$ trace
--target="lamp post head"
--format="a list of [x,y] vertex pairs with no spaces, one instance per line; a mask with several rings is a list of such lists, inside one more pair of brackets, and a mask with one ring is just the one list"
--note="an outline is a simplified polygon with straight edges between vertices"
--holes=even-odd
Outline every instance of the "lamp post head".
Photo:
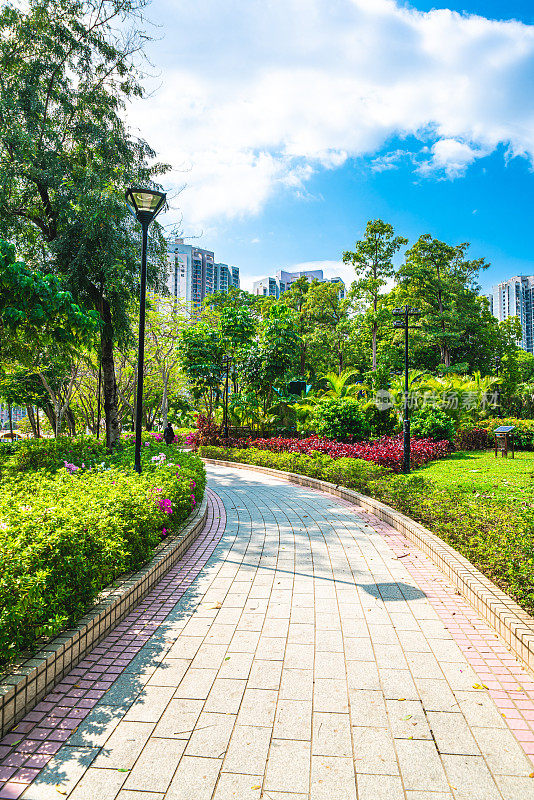
[[159,191],[145,188],[135,187],[127,190],[125,196],[127,205],[136,218],[143,224],[150,224],[157,215],[162,209],[166,201],[166,193]]

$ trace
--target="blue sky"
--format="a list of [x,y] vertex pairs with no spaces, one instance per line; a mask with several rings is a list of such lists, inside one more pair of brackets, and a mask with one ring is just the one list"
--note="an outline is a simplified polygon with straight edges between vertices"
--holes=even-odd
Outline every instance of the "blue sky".
[[382,217],[412,241],[425,232],[452,243],[470,241],[472,257],[485,257],[492,266],[480,276],[483,287],[517,273],[534,273],[533,224],[534,99],[534,8],[521,0],[469,0],[441,5],[421,0],[411,4],[385,0],[285,0],[201,0],[185,6],[180,0],[161,0],[150,8],[150,18],[162,26],[159,40],[151,43],[149,56],[160,72],[149,84],[151,96],[129,110],[129,121],[175,169],[165,180],[172,194],[172,209],[163,222],[179,225],[190,240],[214,250],[218,259],[241,267],[242,283],[249,288],[252,278],[274,273],[275,269],[305,264],[350,278],[350,273],[338,264],[342,251],[351,248],[370,218]]

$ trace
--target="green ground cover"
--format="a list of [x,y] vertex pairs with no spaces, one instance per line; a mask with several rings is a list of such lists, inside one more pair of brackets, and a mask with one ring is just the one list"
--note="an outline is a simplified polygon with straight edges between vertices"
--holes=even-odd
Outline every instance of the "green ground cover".
[[91,605],[101,590],[123,574],[137,569],[149,560],[154,549],[165,537],[177,531],[204,495],[205,471],[199,456],[184,452],[175,445],[168,446],[146,434],[142,449],[142,474],[133,471],[134,449],[132,440],[121,441],[110,455],[101,443],[89,437],[31,440],[0,448],[0,664],[10,661],[34,646],[39,638],[53,636],[76,621]]
[[433,462],[418,469],[417,473],[432,481],[438,487],[449,488],[473,494],[480,497],[496,499],[510,504],[515,502],[526,503],[532,502],[534,498],[534,452],[520,451],[515,453],[515,458],[503,459],[500,455],[496,458],[493,451],[455,452],[449,458]]

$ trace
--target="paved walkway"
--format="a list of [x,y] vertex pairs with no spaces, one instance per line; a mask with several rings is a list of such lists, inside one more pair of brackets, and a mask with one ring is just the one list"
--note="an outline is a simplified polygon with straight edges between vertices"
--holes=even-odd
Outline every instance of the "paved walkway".
[[210,524],[186,556],[130,616],[0,743],[0,798],[98,800],[389,800],[534,800],[533,756],[534,682],[432,564],[394,530],[339,500],[249,471],[210,467]]

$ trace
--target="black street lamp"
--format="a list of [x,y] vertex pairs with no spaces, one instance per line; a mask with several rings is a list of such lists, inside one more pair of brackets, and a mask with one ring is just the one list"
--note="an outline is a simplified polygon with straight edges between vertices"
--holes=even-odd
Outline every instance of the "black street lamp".
[[226,369],[225,386],[225,396],[224,411],[223,430],[225,439],[228,439],[228,406],[229,384],[229,369],[231,361],[231,357],[227,355],[223,357],[223,365]]
[[141,188],[131,188],[126,191],[126,202],[130,210],[142,226],[142,252],[140,286],[139,348],[138,353],[135,436],[135,458],[134,469],[141,474],[141,437],[142,415],[143,379],[145,332],[146,294],[147,254],[148,229],[150,224],[165,205],[166,194],[156,190]]
[[419,309],[414,309],[407,305],[403,308],[398,308],[393,310],[393,315],[401,318],[393,323],[394,327],[403,329],[405,333],[405,378],[404,401],[403,426],[403,472],[407,475],[410,471],[410,418],[409,395],[408,356],[409,332],[410,325],[409,322],[409,316],[417,316],[421,313]]

